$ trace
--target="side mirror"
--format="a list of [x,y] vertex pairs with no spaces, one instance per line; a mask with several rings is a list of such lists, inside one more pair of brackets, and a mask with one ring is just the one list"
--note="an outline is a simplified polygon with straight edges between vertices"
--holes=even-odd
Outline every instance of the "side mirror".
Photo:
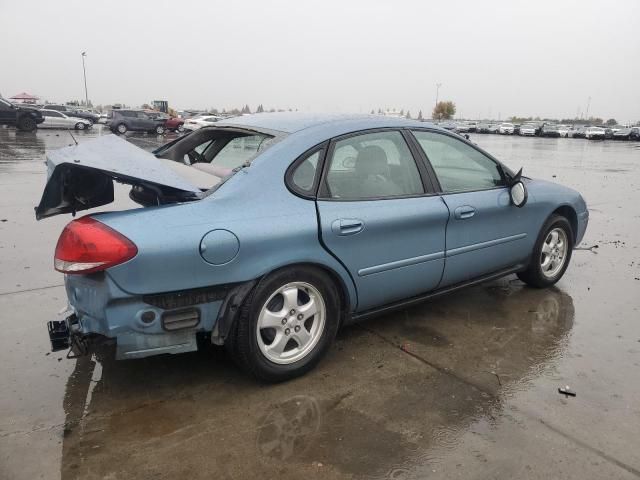
[[528,193],[526,187],[522,181],[518,181],[510,187],[510,194],[511,200],[514,205],[519,208],[523,207],[527,203],[528,197]]
[[520,208],[524,206],[527,202],[528,198],[528,193],[526,187],[524,183],[521,179],[522,174],[522,170],[521,168],[511,181],[509,186],[510,190],[510,197],[512,202],[516,207]]

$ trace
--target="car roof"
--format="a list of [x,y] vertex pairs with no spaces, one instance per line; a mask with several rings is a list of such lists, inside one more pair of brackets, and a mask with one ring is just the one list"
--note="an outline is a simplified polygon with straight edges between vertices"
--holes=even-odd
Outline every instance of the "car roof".
[[275,113],[264,113],[244,115],[225,119],[218,124],[242,127],[250,127],[283,132],[289,134],[312,128],[317,129],[330,126],[333,130],[339,125],[344,132],[363,130],[369,128],[420,126],[433,126],[420,121],[381,115],[362,115],[289,112],[279,112]]

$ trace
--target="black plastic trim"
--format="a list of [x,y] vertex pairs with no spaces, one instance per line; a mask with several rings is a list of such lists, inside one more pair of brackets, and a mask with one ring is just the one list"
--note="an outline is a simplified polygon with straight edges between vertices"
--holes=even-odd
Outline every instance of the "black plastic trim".
[[216,332],[218,338],[224,341],[228,336],[232,326],[236,320],[243,304],[248,295],[258,282],[260,278],[233,285],[228,292],[219,310],[216,322],[214,326],[214,332]]

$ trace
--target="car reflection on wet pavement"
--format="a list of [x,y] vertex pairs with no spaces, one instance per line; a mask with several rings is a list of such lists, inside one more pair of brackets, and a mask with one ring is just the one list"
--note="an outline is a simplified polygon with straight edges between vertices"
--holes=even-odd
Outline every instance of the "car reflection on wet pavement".
[[[343,329],[327,358],[309,375],[281,385],[261,385],[239,371],[220,348],[205,346],[197,353],[115,362],[112,348],[104,347],[91,356],[68,361],[60,352],[50,355],[44,325],[65,303],[61,276],[52,270],[51,257],[57,235],[69,218],[59,217],[36,223],[32,212],[45,181],[44,151],[73,142],[66,132],[24,134],[0,128],[0,294],[0,379],[0,478],[131,478],[407,478],[634,478],[640,475],[640,451],[636,448],[640,422],[640,395],[637,383],[640,361],[638,316],[640,205],[637,188],[640,152],[634,144],[591,143],[575,140],[473,136],[473,140],[513,167],[524,166],[525,174],[569,185],[583,192],[591,208],[591,225],[565,276],[554,289],[535,290],[510,277]],[[171,138],[132,134],[126,138],[149,150]],[[575,399],[559,395],[556,389],[567,384],[578,393]],[[116,209],[133,207],[123,188]],[[75,135],[78,141],[104,133],[98,129]]]

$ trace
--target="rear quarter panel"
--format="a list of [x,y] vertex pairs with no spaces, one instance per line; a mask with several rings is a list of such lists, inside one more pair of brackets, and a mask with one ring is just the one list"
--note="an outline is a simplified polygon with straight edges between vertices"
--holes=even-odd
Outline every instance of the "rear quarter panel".
[[[284,170],[279,184],[274,184],[261,177],[258,171],[248,168],[238,173],[212,195],[198,202],[104,214],[94,217],[129,237],[138,247],[138,256],[126,263],[109,269],[108,274],[120,288],[131,294],[149,294],[246,281],[257,278],[283,266],[298,263],[312,263],[322,265],[338,274],[347,288],[353,308],[357,297],[349,275],[339,262],[326,252],[319,241],[315,202],[297,197],[288,191],[284,184]],[[238,239],[240,246],[237,254],[229,263],[214,265],[204,260],[200,253],[200,243],[205,234],[216,229],[230,230]]]

